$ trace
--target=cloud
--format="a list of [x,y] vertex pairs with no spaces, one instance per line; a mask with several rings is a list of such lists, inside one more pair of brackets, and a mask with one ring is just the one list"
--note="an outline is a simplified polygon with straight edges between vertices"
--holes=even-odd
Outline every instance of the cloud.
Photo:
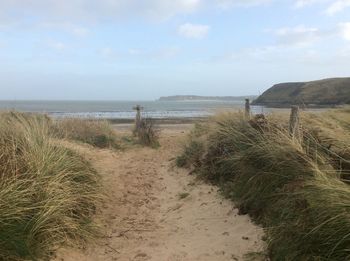
[[350,7],[350,0],[336,0],[338,1],[333,1],[333,3],[327,8],[326,13],[329,15],[333,15],[340,12],[349,7]]
[[48,29],[53,29],[57,30],[64,31],[78,37],[84,37],[88,35],[90,31],[89,30],[88,28],[70,23],[65,22],[63,23],[53,23],[47,22],[49,23],[39,23],[36,27]]
[[107,46],[105,47],[104,47],[98,50],[98,52],[103,58],[110,59],[115,57],[116,55],[116,54],[113,48]]
[[[144,12],[147,17],[165,19],[181,14],[187,14],[192,13],[198,10],[201,6],[204,1],[202,0],[149,0],[145,1],[143,8],[141,4],[140,14]],[[139,5],[139,0],[134,0],[136,3],[136,5]],[[131,0],[124,0],[129,1]]]
[[142,50],[138,49],[137,49],[132,48],[128,50],[128,54],[135,56],[142,54]]
[[97,51],[98,55],[103,58],[110,61],[114,61],[119,60],[119,61],[126,60],[132,57],[133,58],[139,60],[144,60],[148,62],[151,60],[164,60],[171,59],[177,56],[180,51],[179,47],[166,47],[158,48],[150,50],[134,48],[131,48],[125,51],[117,51],[113,48],[109,46],[104,46],[106,47],[101,48]]
[[340,12],[349,7],[350,7],[350,0],[335,0],[337,1],[331,0],[297,0],[295,4],[295,7],[298,8],[302,8],[306,6],[312,5],[314,4],[327,3],[328,7],[326,8],[325,13],[328,15],[334,15]]
[[[346,45],[346,48],[341,48],[338,50],[332,46],[331,41],[335,38],[342,38],[345,40],[350,41],[350,22],[346,23],[341,23],[331,28],[322,29],[314,27],[309,27],[302,25],[291,27],[287,27],[266,31],[274,34],[276,38],[276,43],[271,45],[245,48],[237,51],[226,53],[220,56],[214,57],[209,62],[229,63],[246,61],[265,62],[275,62],[277,61],[284,62],[288,59],[304,64],[316,64],[327,61],[331,62],[338,57],[344,59],[350,55],[350,46]],[[326,41],[330,39],[330,43]]]
[[210,29],[210,26],[206,25],[196,24],[186,23],[181,25],[180,25],[178,29],[178,34],[184,37],[189,38],[196,39],[200,39],[206,37]]
[[154,49],[152,50],[138,49],[132,48],[127,51],[127,54],[130,56],[137,57],[138,59],[150,61],[151,60],[168,60],[174,58],[179,54],[181,50],[179,47],[175,46],[166,46],[168,47],[163,47]]
[[[28,17],[35,17],[37,21],[54,23],[61,22],[68,22],[74,24],[96,23],[113,20],[126,19],[132,19],[136,17],[140,17],[152,20],[165,20],[178,15],[190,14],[205,8],[210,8],[251,7],[266,4],[277,0],[141,0],[48,0],[0,0],[0,21],[9,18],[15,18],[15,20],[23,20]],[[80,34],[79,30],[75,33]]]
[[226,9],[226,8],[237,7],[250,7],[257,6],[270,3],[274,1],[272,0],[216,0],[219,7]]
[[62,51],[66,49],[68,47],[65,44],[59,41],[50,40],[48,43],[48,46],[52,49],[56,50],[57,51]]
[[152,56],[157,59],[170,59],[175,57],[179,54],[180,50],[180,48],[176,47],[165,47],[167,48],[162,48],[153,53],[153,55]]
[[277,37],[278,44],[287,45],[303,46],[312,44],[321,38],[323,33],[317,28],[313,27],[306,27],[303,25],[298,25],[300,26],[292,27],[287,27],[278,29],[274,31],[274,32]]
[[345,40],[350,41],[350,22],[346,22],[348,23],[341,23],[337,26],[339,26],[339,30],[341,35]]
[[298,0],[297,2],[296,0],[295,7],[298,8],[302,8],[309,5],[315,4],[320,2],[324,2],[324,0]]
[[330,28],[323,28],[321,29],[313,27],[308,27],[301,25],[294,27],[286,27],[271,31],[276,35],[277,45],[284,46],[307,47],[311,46],[317,42],[324,41],[328,39],[337,38],[341,38],[345,40],[350,41],[350,22],[344,22]]
[[340,59],[346,59],[348,62],[350,59],[350,46],[346,46],[346,47],[341,48],[338,50],[337,51],[337,58]]
[[152,19],[166,19],[181,14],[185,14],[197,11],[204,0],[144,0],[142,1],[136,0],[52,0],[0,0],[0,19],[15,13],[20,17],[31,16],[39,17],[45,21],[56,21],[87,22],[97,22],[114,19],[138,17],[140,16]]
[[0,49],[6,46],[5,42],[1,40],[0,41]]

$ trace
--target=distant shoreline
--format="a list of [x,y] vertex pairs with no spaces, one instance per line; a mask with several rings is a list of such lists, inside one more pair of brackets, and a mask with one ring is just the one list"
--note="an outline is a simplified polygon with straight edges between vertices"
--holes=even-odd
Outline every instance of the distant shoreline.
[[257,95],[237,96],[208,96],[188,95],[176,95],[174,96],[167,96],[161,97],[156,101],[173,101],[180,102],[184,101],[185,102],[204,101],[208,102],[209,101],[230,102],[238,102],[236,101],[244,102],[245,99],[255,100],[258,96]]

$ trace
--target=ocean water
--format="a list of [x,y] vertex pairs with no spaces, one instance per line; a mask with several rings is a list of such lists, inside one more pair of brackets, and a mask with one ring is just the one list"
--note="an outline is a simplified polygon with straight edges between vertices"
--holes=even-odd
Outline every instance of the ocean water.
[[[135,117],[134,106],[139,105],[143,106],[143,115],[155,118],[189,118],[206,117],[212,115],[217,111],[238,109],[244,109],[244,101],[157,101],[0,101],[0,110],[13,110],[27,112],[45,113],[55,118],[64,118],[68,117],[100,119],[131,119]],[[256,113],[260,113],[267,109],[260,106],[253,106],[252,111]]]

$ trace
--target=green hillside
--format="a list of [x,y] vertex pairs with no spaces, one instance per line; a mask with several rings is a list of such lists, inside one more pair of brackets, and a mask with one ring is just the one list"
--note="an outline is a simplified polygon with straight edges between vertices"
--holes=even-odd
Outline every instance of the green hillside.
[[324,106],[333,105],[350,104],[350,78],[333,78],[308,82],[282,83],[275,85],[266,91],[253,102],[255,105],[276,106],[287,106],[292,104]]

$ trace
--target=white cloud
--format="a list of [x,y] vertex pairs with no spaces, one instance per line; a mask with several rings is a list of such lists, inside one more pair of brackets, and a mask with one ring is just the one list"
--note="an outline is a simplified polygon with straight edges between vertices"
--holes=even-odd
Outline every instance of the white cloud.
[[348,23],[343,23],[339,24],[339,28],[341,36],[346,40],[350,41],[350,22],[346,22]]
[[58,31],[65,32],[77,37],[84,37],[90,34],[90,29],[100,23],[111,23],[122,20],[139,18],[154,21],[162,21],[178,15],[189,14],[199,10],[205,0],[107,0],[10,0],[0,0],[0,30],[12,31],[29,30],[37,30]]
[[83,37],[88,35],[89,33],[89,29],[85,27],[69,23],[65,22],[63,23],[42,23],[38,24],[38,27],[41,28],[50,29],[61,30],[69,33],[75,36],[79,37]]
[[87,28],[81,27],[75,27],[71,29],[71,33],[77,36],[78,36],[82,37],[87,35],[89,34],[89,30]]
[[310,27],[306,27],[303,25],[298,25],[300,26],[293,27],[289,27],[281,28],[277,30],[275,30],[275,33],[278,38],[278,43],[280,44],[287,45],[291,45],[302,46],[309,45],[320,39],[321,35],[322,37],[322,33],[318,28]]
[[143,52],[141,51],[143,50],[137,49],[132,48],[128,50],[128,53],[131,55],[135,55],[133,56],[139,55]]
[[179,54],[180,50],[180,48],[176,47],[166,47],[168,48],[163,48],[159,50],[158,50],[153,54],[154,58],[159,59],[170,59],[175,57]]
[[62,51],[66,49],[68,47],[65,44],[59,41],[54,41],[52,40],[48,42],[48,46],[53,49],[57,51]]
[[216,0],[218,5],[223,8],[238,7],[248,7],[257,6],[273,2],[273,0]]
[[298,0],[297,2],[296,0],[295,7],[298,8],[302,8],[306,6],[321,2],[325,1],[323,0]]
[[135,49],[133,48],[128,50],[128,55],[136,57],[139,59],[150,60],[164,60],[171,59],[177,56],[180,52],[181,51],[179,47],[175,46],[167,46],[169,47],[164,47],[156,49],[150,50],[139,49]]
[[[145,2],[144,7],[141,7],[141,13],[145,10],[147,16],[153,18],[169,18],[176,15],[181,14],[186,14],[191,13],[198,10],[202,4],[203,0],[149,0]],[[136,5],[138,5],[140,1],[136,0]]]
[[200,39],[206,37],[210,29],[210,26],[206,25],[197,24],[185,23],[187,24],[180,25],[178,29],[178,34],[182,36],[187,38]]
[[331,39],[333,37],[342,38],[350,42],[350,22],[344,22],[346,23],[341,23],[336,26],[326,29],[321,29],[313,27],[306,27],[302,25],[294,27],[290,27],[282,28],[272,31],[277,37],[277,44],[280,45],[295,46],[300,47],[309,46],[321,40]]
[[286,60],[286,57],[291,60],[305,64],[318,64],[326,61],[333,62],[337,57],[345,60],[345,57],[349,57],[350,46],[339,50],[333,47],[332,41],[336,38],[342,38],[350,42],[350,22],[346,23],[342,23],[330,28],[322,29],[314,27],[307,27],[303,25],[292,27],[286,27],[275,30],[268,30],[267,32],[273,33],[276,38],[276,44],[253,48],[248,48],[241,50],[238,52],[228,53],[221,57],[216,57],[214,61],[224,62],[231,61],[241,61],[244,59],[256,61],[273,61],[275,62],[279,60],[282,62]]
[[116,55],[114,50],[112,49],[114,48],[108,47],[104,47],[99,50],[98,51],[98,52],[102,57],[107,58],[112,58]]
[[338,1],[333,1],[333,3],[327,8],[326,13],[329,15],[333,15],[340,12],[349,7],[350,7],[350,0],[336,0]]
[[166,19],[176,15],[190,13],[196,11],[204,0],[144,0],[142,1],[136,0],[64,0],[0,0],[0,19],[15,11],[23,16],[27,15],[38,16],[47,21],[77,21],[81,22],[90,21],[94,22],[111,19],[118,19],[124,17],[130,18],[136,16],[141,16],[153,19]]
[[346,46],[346,47],[341,48],[338,50],[337,51],[337,58],[340,59],[346,59],[348,62],[350,59],[350,46]]
[[0,48],[2,48],[6,45],[5,42],[0,39]]
[[304,0],[297,0],[295,3],[295,7],[299,8],[303,8],[303,7],[315,4],[323,3],[328,5],[328,6],[325,11],[326,14],[330,15],[334,15],[340,12],[349,7],[350,7],[350,0]]
[[[11,16],[14,13],[18,14],[15,18],[35,17],[42,22],[68,22],[74,24],[85,24],[87,21],[92,23],[109,20],[130,19],[137,17],[141,17],[153,20],[161,20],[168,19],[177,15],[190,14],[205,8],[214,8],[219,7],[223,8],[238,7],[247,7],[256,6],[273,2],[278,0],[141,0],[50,0],[0,0],[0,21]],[[86,34],[78,29],[77,34]]]

